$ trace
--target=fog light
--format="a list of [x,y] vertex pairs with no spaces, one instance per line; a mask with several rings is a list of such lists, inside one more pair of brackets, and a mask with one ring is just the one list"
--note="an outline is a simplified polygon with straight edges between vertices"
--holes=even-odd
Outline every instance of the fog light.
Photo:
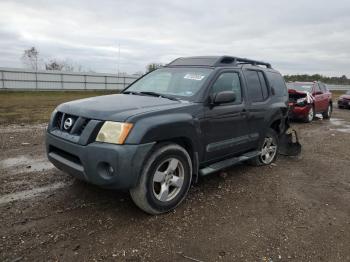
[[114,169],[109,163],[105,162],[100,162],[97,167],[98,174],[103,178],[105,179],[109,179],[113,177],[115,175],[115,171]]

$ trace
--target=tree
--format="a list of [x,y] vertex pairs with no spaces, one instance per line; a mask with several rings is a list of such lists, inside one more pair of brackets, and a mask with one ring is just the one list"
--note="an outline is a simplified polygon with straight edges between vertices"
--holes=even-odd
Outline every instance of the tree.
[[302,82],[319,81],[323,82],[327,84],[331,84],[348,85],[350,84],[350,79],[348,79],[346,75],[344,75],[340,77],[329,77],[318,74],[311,75],[305,74],[301,75],[285,75],[284,77],[286,81],[297,81]]
[[146,66],[147,72],[150,72],[155,70],[163,66],[162,64],[158,63],[151,63]]
[[53,59],[51,60],[47,63],[45,63],[45,69],[47,70],[51,70],[62,71],[65,66],[64,63],[61,62],[57,60]]
[[68,60],[59,60],[55,58],[52,59],[51,59],[46,63],[45,64],[45,69],[48,70],[64,71],[69,72],[83,72],[83,68],[81,65],[73,63],[72,61]]
[[38,70],[39,52],[35,47],[31,47],[31,48],[24,50],[24,52],[22,56],[22,60],[25,65],[30,68],[37,71]]

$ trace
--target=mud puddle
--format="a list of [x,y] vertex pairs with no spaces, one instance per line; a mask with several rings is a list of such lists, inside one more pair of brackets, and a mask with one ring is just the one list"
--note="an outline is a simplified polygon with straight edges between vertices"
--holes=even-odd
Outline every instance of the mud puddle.
[[14,124],[12,125],[8,125],[0,128],[0,134],[13,133],[15,132],[20,133],[26,133],[30,131],[39,129],[40,130],[44,130],[47,128],[47,124],[43,124],[25,125],[20,125]]
[[335,125],[335,129],[330,129],[333,130],[334,130],[345,133],[350,133],[350,123],[343,119],[337,118],[332,118],[331,117],[330,122],[334,127]]
[[28,190],[18,192],[4,195],[0,197],[0,205],[2,204],[6,204],[11,202],[20,200],[24,200],[36,197],[48,192],[52,191],[68,186],[69,184],[62,182],[58,182],[47,186],[39,187]]
[[20,173],[33,172],[49,170],[55,167],[45,158],[35,158],[24,155],[12,158],[8,158],[0,161],[0,169],[6,169],[7,172],[12,174],[15,173]]

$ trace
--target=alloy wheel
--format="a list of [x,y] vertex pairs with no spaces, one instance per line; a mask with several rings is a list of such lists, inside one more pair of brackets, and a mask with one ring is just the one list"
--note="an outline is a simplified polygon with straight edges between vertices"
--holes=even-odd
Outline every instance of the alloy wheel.
[[313,107],[311,107],[308,113],[308,121],[311,122],[313,120],[314,116],[314,112]]
[[272,137],[266,137],[263,144],[260,157],[261,161],[265,164],[269,164],[272,162],[276,155],[277,151],[277,145],[273,139]]
[[172,157],[167,159],[157,166],[155,173],[153,177],[153,194],[158,200],[163,202],[167,202],[175,198],[181,190],[184,183],[184,168],[182,163],[177,159]]

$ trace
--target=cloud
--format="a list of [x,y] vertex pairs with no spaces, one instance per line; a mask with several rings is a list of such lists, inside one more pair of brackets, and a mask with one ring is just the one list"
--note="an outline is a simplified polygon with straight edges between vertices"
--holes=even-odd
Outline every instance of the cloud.
[[118,60],[118,45],[120,45],[120,70],[128,72],[144,71],[147,63],[154,62],[166,63],[180,56],[207,55],[233,55],[268,61],[283,73],[319,73],[329,75],[339,75],[346,74],[350,77],[350,18],[350,2],[345,0],[327,1],[321,0],[314,2],[299,0],[292,1],[280,0],[255,1],[251,0],[241,1],[226,0],[210,1],[164,1],[158,0],[140,1],[85,1],[81,0],[71,1],[63,0],[54,2],[41,0],[23,1],[0,1],[0,66],[21,67],[20,57],[24,49],[33,46],[37,47],[43,59],[55,58],[68,59],[98,72],[116,72]]

